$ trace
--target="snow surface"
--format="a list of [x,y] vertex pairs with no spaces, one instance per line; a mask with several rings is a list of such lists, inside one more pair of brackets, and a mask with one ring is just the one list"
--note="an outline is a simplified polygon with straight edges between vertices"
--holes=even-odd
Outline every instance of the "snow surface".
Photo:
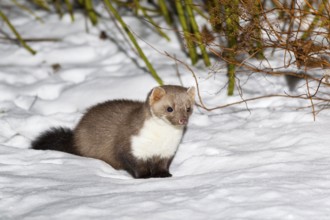
[[[158,179],[132,179],[125,171],[117,171],[102,161],[53,151],[38,151],[29,149],[30,143],[40,132],[52,126],[74,127],[87,107],[105,100],[122,98],[143,100],[151,88],[157,85],[150,75],[143,69],[144,63],[135,59],[136,55],[115,29],[115,25],[107,19],[97,28],[89,28],[89,34],[85,30],[85,22],[82,16],[76,14],[76,23],[71,23],[67,15],[59,22],[57,15],[40,14],[45,24],[23,17],[12,16],[13,22],[25,38],[42,37],[61,37],[61,42],[29,43],[39,54],[32,56],[22,48],[4,41],[0,43],[0,219],[186,219],[318,219],[330,219],[330,147],[329,142],[330,110],[320,111],[314,123],[310,108],[299,108],[310,104],[308,100],[274,98],[256,101],[234,106],[211,112],[196,108],[192,117],[186,134],[171,167],[172,178]],[[151,30],[130,16],[125,16],[126,20],[136,33],[149,43],[140,42],[147,55],[166,84],[179,84],[175,62],[152,48],[148,44],[188,62],[176,41],[169,42],[154,35]],[[227,81],[223,63],[214,61],[214,66],[209,70],[201,64],[193,68],[198,78],[202,96],[209,107],[240,100],[239,96],[227,97],[222,89]],[[240,75],[245,98],[272,93],[282,93],[288,90],[283,78],[249,73]],[[190,71],[179,65],[180,74],[185,86],[194,85],[195,81]],[[98,36],[101,30],[106,30],[111,40],[101,40]],[[6,33],[11,33],[2,22],[1,27]],[[56,72],[52,66],[60,63],[60,69]],[[300,91],[304,91],[305,87],[299,86]],[[280,52],[277,60],[282,59]],[[174,31],[171,37],[175,39]]]

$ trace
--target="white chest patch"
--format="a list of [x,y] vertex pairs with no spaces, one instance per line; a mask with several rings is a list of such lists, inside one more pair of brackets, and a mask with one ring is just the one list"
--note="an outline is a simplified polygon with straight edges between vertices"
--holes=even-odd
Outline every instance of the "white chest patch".
[[131,140],[132,152],[135,157],[145,160],[154,156],[158,156],[163,158],[167,158],[172,157],[175,153],[181,140],[183,132],[183,129],[175,127],[158,118],[153,117],[147,120],[146,120],[139,134],[135,136],[133,136]]

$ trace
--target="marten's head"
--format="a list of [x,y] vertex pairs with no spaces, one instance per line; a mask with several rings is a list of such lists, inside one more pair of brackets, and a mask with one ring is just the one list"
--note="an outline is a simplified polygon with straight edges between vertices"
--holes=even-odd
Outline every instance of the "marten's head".
[[148,97],[147,101],[150,107],[151,114],[155,117],[157,117],[175,126],[183,126],[187,125],[189,118],[192,113],[195,101],[195,87],[186,88],[180,86],[166,85],[165,86],[161,86],[153,88]]

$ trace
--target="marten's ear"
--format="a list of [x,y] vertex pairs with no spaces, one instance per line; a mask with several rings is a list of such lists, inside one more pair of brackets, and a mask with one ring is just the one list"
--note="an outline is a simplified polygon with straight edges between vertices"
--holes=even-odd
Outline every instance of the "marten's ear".
[[166,93],[166,91],[161,87],[156,87],[152,90],[149,100],[149,104],[152,105],[161,99]]
[[193,86],[189,88],[188,88],[187,92],[191,100],[194,101],[195,99],[195,87]]

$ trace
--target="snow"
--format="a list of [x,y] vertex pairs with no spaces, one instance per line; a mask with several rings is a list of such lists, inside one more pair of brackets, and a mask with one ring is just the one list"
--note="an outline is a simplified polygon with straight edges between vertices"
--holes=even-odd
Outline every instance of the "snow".
[[[13,22],[25,37],[56,37],[62,39],[58,42],[30,43],[39,53],[33,57],[21,47],[0,41],[0,219],[192,219],[300,219],[330,219],[330,150],[329,146],[330,110],[321,111],[314,122],[310,108],[298,108],[310,105],[309,100],[271,98],[232,106],[211,112],[195,107],[188,129],[171,166],[172,178],[156,179],[133,179],[126,172],[115,170],[103,161],[52,151],[40,151],[29,149],[31,141],[42,131],[53,126],[74,127],[87,108],[92,105],[106,100],[120,98],[144,100],[148,92],[157,84],[145,70],[136,65],[145,66],[141,61],[136,61],[136,55],[126,43],[119,44],[112,40],[101,40],[98,35],[101,29],[106,30],[111,39],[123,40],[121,36],[114,32],[115,25],[107,19],[98,27],[90,28],[90,33],[86,33],[84,19],[77,13],[75,23],[69,22],[66,16],[61,22],[57,17],[43,14],[44,24],[25,18],[17,18],[17,22]],[[200,65],[192,68],[198,77],[201,94],[207,106],[215,106],[240,100],[239,95],[227,97],[223,88],[226,82],[226,77],[223,64],[215,63],[213,69],[220,68],[216,73]],[[288,91],[284,78],[248,73],[240,76],[245,98],[265,94]],[[179,84],[175,61],[158,52],[147,44],[141,41],[141,45],[166,84]],[[165,51],[186,61],[178,43],[174,40],[170,42],[150,34],[151,30],[145,29],[139,21],[127,16],[126,20],[137,34],[160,51]],[[195,82],[190,71],[179,65],[180,74],[185,86],[193,86]],[[300,83],[297,93],[305,92],[306,88]],[[51,67],[55,64],[61,64],[57,72]]]

